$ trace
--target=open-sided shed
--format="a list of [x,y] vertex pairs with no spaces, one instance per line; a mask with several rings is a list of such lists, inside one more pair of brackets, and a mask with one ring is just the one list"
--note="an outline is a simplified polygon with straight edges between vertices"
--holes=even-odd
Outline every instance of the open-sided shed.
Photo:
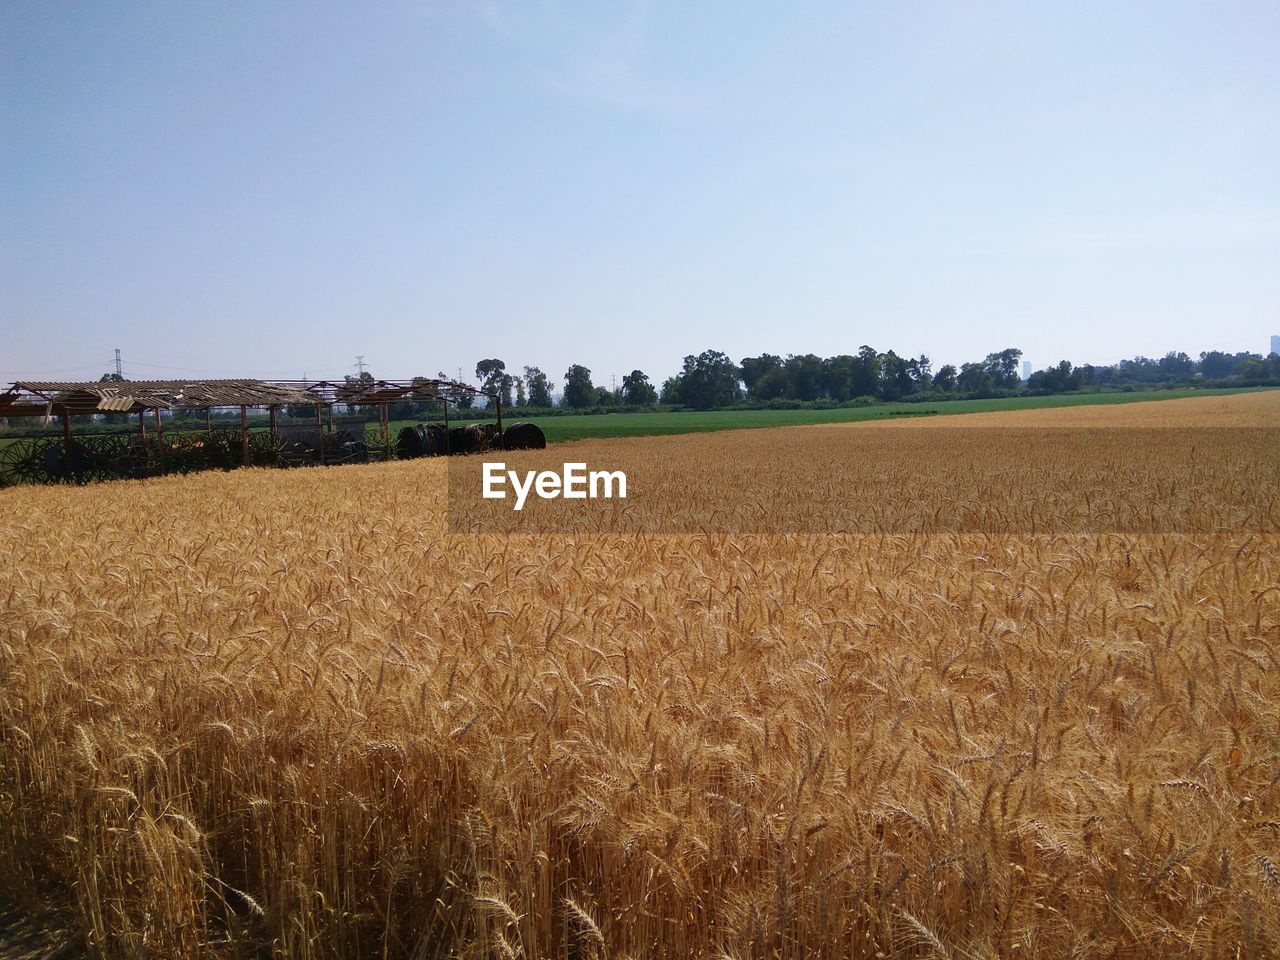
[[[62,420],[62,442],[56,446],[46,438],[27,453],[7,451],[10,460],[25,456],[33,479],[84,479],[111,475],[136,476],[209,466],[229,466],[232,445],[239,446],[239,463],[315,463],[350,462],[351,456],[334,455],[339,446],[359,446],[367,460],[371,445],[391,456],[393,448],[389,432],[389,408],[405,400],[440,404],[447,426],[450,407],[466,397],[486,397],[493,405],[501,437],[501,399],[467,384],[421,377],[408,380],[354,380],[339,382],[268,381],[249,379],[69,382],[55,381],[16,381],[0,397],[0,418],[27,417]],[[73,437],[73,416],[104,413],[138,415],[138,430],[134,438]],[[333,408],[337,405],[378,407],[378,437],[365,444],[361,425],[359,441],[343,440],[335,429]],[[296,432],[286,441],[278,433],[278,411],[301,407],[316,411],[310,442],[299,442]],[[187,427],[181,441],[165,437],[163,412],[204,411],[204,437]],[[211,411],[239,408],[240,431],[215,430]],[[249,411],[265,409],[269,414],[269,431],[250,434]],[[154,421],[153,436],[147,437],[148,413]],[[254,459],[254,442],[265,454]],[[183,459],[179,447],[193,454]]]

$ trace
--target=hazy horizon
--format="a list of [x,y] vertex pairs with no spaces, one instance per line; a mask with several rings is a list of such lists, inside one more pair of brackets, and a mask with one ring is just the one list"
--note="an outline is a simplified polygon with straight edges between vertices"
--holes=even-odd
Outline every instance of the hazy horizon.
[[1037,369],[1064,358],[1080,363],[1216,349],[1266,353],[1280,320],[1280,7],[1267,3],[1079,5],[849,6],[830,2],[785,11],[763,5],[398,3],[381,7],[284,3],[236,9],[144,3],[74,7],[11,2],[0,11],[2,226],[0,379],[97,379],[121,348],[127,376],[342,377],[362,354],[375,377],[473,373],[482,357],[541,367],[557,386],[570,363],[584,363],[600,385],[639,367],[659,384],[689,352],[854,354],[861,344],[954,365],[1015,345]]

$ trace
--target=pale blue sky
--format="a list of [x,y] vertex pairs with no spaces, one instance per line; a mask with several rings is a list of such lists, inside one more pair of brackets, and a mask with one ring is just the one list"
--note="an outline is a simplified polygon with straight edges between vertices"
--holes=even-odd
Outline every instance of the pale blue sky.
[[10,3],[0,6],[0,242],[0,376],[96,377],[119,346],[134,377],[180,374],[340,377],[361,353],[379,377],[465,371],[485,356],[541,366],[558,381],[570,362],[587,364],[601,383],[639,366],[660,381],[691,351],[854,353],[862,343],[954,363],[1018,345],[1037,366],[1063,358],[1099,362],[1175,349],[1265,350],[1280,317],[1280,3],[510,3]]

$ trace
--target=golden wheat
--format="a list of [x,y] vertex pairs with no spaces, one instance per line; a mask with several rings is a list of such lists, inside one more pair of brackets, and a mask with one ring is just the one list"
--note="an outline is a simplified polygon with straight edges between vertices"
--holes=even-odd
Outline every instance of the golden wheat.
[[[420,461],[322,470],[246,471],[80,488],[13,489],[0,494],[0,883],[20,908],[60,913],[89,950],[111,956],[447,957],[1270,956],[1280,948],[1280,537],[1272,533],[1031,533],[1009,527],[923,534],[901,524],[865,534],[660,532],[520,536],[447,534],[446,465]],[[658,460],[684,483],[733,457],[757,464],[870,438],[870,425],[575,444],[594,459]],[[1280,393],[1021,415],[1022,425],[1280,426]],[[923,437],[964,425],[951,418],[909,425]],[[1235,490],[1244,503],[1266,503],[1275,489]]]

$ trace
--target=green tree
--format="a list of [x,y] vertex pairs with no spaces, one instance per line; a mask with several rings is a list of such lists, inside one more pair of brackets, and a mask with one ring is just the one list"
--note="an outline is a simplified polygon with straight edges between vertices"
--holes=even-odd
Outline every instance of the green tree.
[[908,361],[898,356],[894,351],[890,350],[881,357],[881,378],[880,393],[885,400],[896,400],[913,392],[915,385]]
[[[344,376],[345,391],[348,396],[357,395],[369,389],[375,381],[373,376],[369,371],[365,370],[360,372],[358,376],[348,375]],[[367,408],[355,403],[347,403],[348,413],[354,415],[362,413],[367,415],[372,408]]]
[[822,392],[831,399],[842,403],[852,398],[852,389],[857,358],[850,355],[838,355],[823,360],[822,379]]
[[568,370],[565,375],[564,403],[570,407],[577,409],[584,409],[590,407],[596,400],[595,389],[591,380],[591,371],[582,365],[574,364]]
[[992,376],[984,364],[970,362],[963,364],[957,377],[957,386],[961,392],[978,395],[988,393],[992,388]]
[[1270,366],[1267,360],[1255,355],[1247,357],[1239,364],[1238,371],[1239,375],[1246,379],[1267,379],[1270,374]]
[[784,367],[788,385],[787,395],[792,398],[804,401],[811,401],[817,398],[821,392],[824,372],[822,359],[813,353],[802,355],[792,355],[787,357]]
[[[450,397],[450,402],[452,406],[461,409],[472,409],[474,402],[474,398],[470,393],[462,391],[452,391],[445,389],[443,393]],[[452,380],[444,371],[439,371],[438,376],[439,380],[448,383],[459,383],[459,381]],[[464,383],[459,385],[466,386]]]
[[766,371],[756,382],[753,399],[765,401],[782,398],[788,394],[789,382],[785,367],[779,366]]
[[1010,389],[1015,388],[1019,385],[1018,366],[1023,352],[1016,348],[1007,348],[999,352],[988,354],[982,365],[989,377],[993,387]]
[[475,374],[480,383],[480,387],[484,392],[501,396],[504,406],[509,406],[511,401],[509,379],[505,381],[505,363],[499,359],[493,358],[482,360],[476,364]]
[[623,403],[635,406],[649,406],[657,403],[658,397],[657,392],[650,382],[646,374],[639,370],[634,370],[629,374],[624,376],[622,384],[621,395]]
[[1221,351],[1209,351],[1200,353],[1200,371],[1206,379],[1214,380],[1227,378],[1233,373],[1234,359],[1231,355]]
[[1027,387],[1031,392],[1045,394],[1068,392],[1078,390],[1085,384],[1086,374],[1082,368],[1073,368],[1070,361],[1063,359],[1059,364],[1033,373],[1027,381]]
[[918,390],[927,389],[932,383],[932,362],[927,355],[922,354],[917,358],[907,360],[908,373]]
[[1166,379],[1173,380],[1188,380],[1195,374],[1195,361],[1184,352],[1175,352],[1171,351],[1158,362],[1159,368]]
[[772,372],[780,370],[784,364],[781,357],[765,353],[757,357],[743,358],[740,363],[741,375],[748,396],[752,399],[765,399],[757,396],[757,385]]
[[853,368],[850,389],[851,395],[855,397],[868,397],[878,395],[880,380],[880,355],[875,349],[867,345],[862,345],[857,356],[857,361]]
[[517,377],[515,379],[515,403],[516,407],[521,408],[527,406],[527,398],[525,385],[525,381],[521,378]]
[[949,392],[955,389],[957,371],[954,365],[946,364],[938,370],[933,379],[933,383],[934,387],[945,392]]
[[727,405],[737,398],[740,371],[727,355],[719,351],[707,350],[700,354],[686,356],[680,378],[680,399],[683,404],[699,409],[710,409]]
[[528,389],[528,405],[535,408],[551,408],[552,402],[549,381],[545,373],[535,366],[524,366],[524,381]]

